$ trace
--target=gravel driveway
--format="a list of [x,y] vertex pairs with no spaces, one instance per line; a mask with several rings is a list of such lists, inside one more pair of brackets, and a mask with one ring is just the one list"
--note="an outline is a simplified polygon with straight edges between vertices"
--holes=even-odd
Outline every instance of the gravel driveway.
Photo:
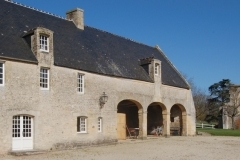
[[74,150],[56,151],[51,152],[47,152],[43,154],[24,156],[12,156],[10,155],[0,156],[0,159],[9,160],[42,160],[46,159],[55,160],[96,160],[158,160],[222,160],[240,160],[240,137],[226,137],[204,136],[195,136],[193,137],[174,137],[166,138],[162,137],[156,138],[158,137],[149,138],[146,140],[133,140],[119,141],[119,143],[115,145],[97,146]]

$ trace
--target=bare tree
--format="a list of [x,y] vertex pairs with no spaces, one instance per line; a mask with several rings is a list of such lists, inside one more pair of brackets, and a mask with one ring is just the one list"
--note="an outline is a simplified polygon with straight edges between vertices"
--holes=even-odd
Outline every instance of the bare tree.
[[208,105],[207,101],[208,97],[201,89],[197,88],[194,92],[193,94],[193,98],[196,111],[196,119],[199,120],[203,120],[205,119],[209,109],[208,106]]
[[240,110],[240,85],[231,85],[230,88],[230,102],[225,105],[223,109],[224,110],[224,114],[231,118],[232,122],[232,129],[235,129],[234,118],[238,116],[239,116]]
[[207,101],[209,97],[208,96],[203,90],[196,86],[196,84],[194,82],[193,78],[189,78],[186,74],[182,73],[182,74],[188,82],[191,87],[192,94],[195,107],[196,113],[196,119],[199,120],[203,121],[206,117],[209,110],[209,108],[208,101]]

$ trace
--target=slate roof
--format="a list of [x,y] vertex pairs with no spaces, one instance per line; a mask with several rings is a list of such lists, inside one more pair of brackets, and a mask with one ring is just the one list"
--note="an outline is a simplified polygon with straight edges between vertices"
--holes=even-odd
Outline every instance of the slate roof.
[[37,63],[37,60],[31,50],[22,36],[26,31],[40,26],[52,30],[54,33],[54,65],[65,67],[101,74],[138,80],[150,82],[153,82],[146,71],[139,64],[139,60],[148,57],[153,57],[161,61],[162,69],[162,83],[168,85],[183,88],[190,88],[186,82],[177,71],[161,50],[139,43],[133,41],[110,33],[87,26],[85,26],[83,30],[77,29],[73,22],[68,20],[51,15],[19,5],[13,3],[0,0],[0,57],[5,57]]

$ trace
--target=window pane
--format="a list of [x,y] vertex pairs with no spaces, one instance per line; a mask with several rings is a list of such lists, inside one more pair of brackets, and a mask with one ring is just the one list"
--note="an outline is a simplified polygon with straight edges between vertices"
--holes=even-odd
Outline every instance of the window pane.
[[84,76],[80,74],[78,74],[78,83],[77,88],[78,86],[78,92],[79,92],[83,93],[83,89],[84,85],[83,80]]
[[80,132],[80,117],[77,117],[77,132]]
[[40,84],[41,88],[48,88],[48,76],[49,78],[48,73],[48,69],[41,68],[40,73]]
[[48,50],[48,37],[46,36],[40,35],[40,49],[46,51]]

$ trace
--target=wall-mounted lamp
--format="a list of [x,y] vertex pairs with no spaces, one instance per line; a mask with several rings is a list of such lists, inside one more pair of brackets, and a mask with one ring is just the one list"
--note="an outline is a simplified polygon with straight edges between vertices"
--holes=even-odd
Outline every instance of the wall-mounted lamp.
[[103,93],[100,97],[99,101],[100,103],[100,107],[103,108],[104,104],[108,101],[108,97],[106,93],[104,91]]

